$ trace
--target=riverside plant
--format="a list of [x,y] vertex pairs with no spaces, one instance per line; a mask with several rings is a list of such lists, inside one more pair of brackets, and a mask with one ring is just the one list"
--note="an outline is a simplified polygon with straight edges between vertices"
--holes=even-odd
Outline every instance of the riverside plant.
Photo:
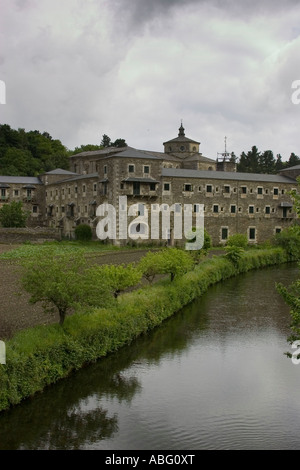
[[176,275],[174,280],[166,279],[121,295],[108,307],[97,306],[79,310],[75,314],[67,316],[62,326],[58,325],[38,326],[18,333],[6,343],[6,365],[0,364],[0,410],[4,410],[41,391],[48,385],[68,376],[72,371],[80,369],[84,365],[97,360],[131,342],[140,335],[159,325],[166,319],[196,298],[202,295],[211,285],[250,270],[283,263],[292,260],[281,247],[262,250],[244,251],[237,266],[225,256],[217,256],[204,261],[182,275]]

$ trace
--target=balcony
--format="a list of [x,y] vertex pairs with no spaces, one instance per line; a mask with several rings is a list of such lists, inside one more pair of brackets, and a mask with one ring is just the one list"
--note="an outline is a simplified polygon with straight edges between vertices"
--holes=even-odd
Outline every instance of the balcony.
[[143,198],[154,198],[158,197],[157,190],[155,189],[150,189],[154,184],[156,188],[157,181],[151,178],[139,178],[129,177],[121,182],[127,186],[120,190],[120,194],[126,196],[138,197]]

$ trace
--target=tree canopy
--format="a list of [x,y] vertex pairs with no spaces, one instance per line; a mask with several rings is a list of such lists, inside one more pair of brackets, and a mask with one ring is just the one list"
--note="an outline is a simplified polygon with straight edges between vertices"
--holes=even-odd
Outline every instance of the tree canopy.
[[62,144],[60,140],[52,138],[49,133],[36,130],[27,132],[21,128],[17,130],[12,129],[9,125],[4,124],[0,126],[0,174],[14,176],[34,176],[58,168],[69,169],[69,161],[67,148]]
[[247,153],[243,151],[237,163],[237,171],[242,172],[255,173],[276,174],[281,170],[287,168],[300,164],[300,157],[292,153],[287,161],[283,162],[281,154],[277,154],[276,159],[271,150],[265,150],[264,152],[260,152],[256,146],[253,146]]

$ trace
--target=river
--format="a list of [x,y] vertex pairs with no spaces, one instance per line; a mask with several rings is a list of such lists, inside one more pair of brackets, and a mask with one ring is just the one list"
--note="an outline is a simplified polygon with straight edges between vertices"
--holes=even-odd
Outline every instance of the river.
[[90,365],[11,410],[0,414],[0,449],[54,449],[132,450],[273,449],[300,449],[300,365],[295,365],[284,353],[293,351],[287,341],[290,319],[289,310],[275,289],[275,281],[288,285],[298,277],[298,266],[293,264],[248,273],[211,287],[207,293],[175,315],[149,334],[140,338],[130,345],[94,364]]

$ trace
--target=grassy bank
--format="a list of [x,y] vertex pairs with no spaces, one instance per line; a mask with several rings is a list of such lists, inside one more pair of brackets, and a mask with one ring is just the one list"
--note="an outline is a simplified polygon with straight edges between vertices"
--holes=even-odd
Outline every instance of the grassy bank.
[[282,248],[271,248],[245,251],[236,264],[232,262],[224,256],[213,257],[197,265],[194,270],[171,282],[166,279],[153,285],[120,296],[114,307],[109,309],[94,309],[86,313],[72,315],[66,319],[63,327],[56,325],[35,327],[18,333],[6,343],[7,365],[0,365],[0,411],[7,409],[62,378],[66,377],[73,371],[108,354],[129,343],[140,335],[157,326],[164,320],[201,295],[213,284],[250,270],[293,261]]

